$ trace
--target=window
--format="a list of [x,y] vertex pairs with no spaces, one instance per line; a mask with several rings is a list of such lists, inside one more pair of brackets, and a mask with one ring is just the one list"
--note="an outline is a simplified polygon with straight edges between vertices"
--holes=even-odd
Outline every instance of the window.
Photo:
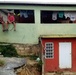
[[45,43],[45,58],[52,58],[50,59],[54,58],[54,43],[52,42],[47,42],[49,43]]
[[0,9],[0,13],[3,17],[7,16],[8,12],[12,12],[14,15],[16,23],[35,23],[34,14],[34,10],[28,10],[16,9]]
[[76,11],[57,11],[45,10],[41,10],[41,23],[76,23]]
[[34,19],[34,10],[14,10],[16,21],[16,22],[21,23],[34,23],[35,22]]

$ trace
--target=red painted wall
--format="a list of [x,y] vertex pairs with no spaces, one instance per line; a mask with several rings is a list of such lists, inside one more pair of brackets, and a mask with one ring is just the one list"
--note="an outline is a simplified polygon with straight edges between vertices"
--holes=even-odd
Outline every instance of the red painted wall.
[[[72,68],[71,69],[67,69],[67,70],[70,70],[70,71],[76,71],[76,39],[75,38],[58,38],[56,39],[56,38],[44,38],[42,39],[42,43],[45,49],[45,44],[46,42],[54,42],[54,59],[46,59],[44,60],[44,65],[46,66],[44,67],[45,72],[57,71],[57,70],[60,70],[60,68],[59,68],[59,42],[71,42],[72,43]],[[44,53],[45,51],[44,51],[44,48],[42,52]],[[66,70],[66,69],[65,70]]]

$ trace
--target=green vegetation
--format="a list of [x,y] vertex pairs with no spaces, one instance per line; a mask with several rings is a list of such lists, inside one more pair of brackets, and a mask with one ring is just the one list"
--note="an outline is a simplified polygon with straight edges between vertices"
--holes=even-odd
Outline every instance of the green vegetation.
[[37,65],[37,70],[40,72],[42,72],[42,64],[43,64],[41,60],[40,60]]
[[0,66],[3,66],[5,62],[2,60],[0,60]]
[[0,50],[1,54],[5,57],[17,57],[18,56],[17,52],[15,48],[12,44],[8,45],[0,45]]
[[31,55],[30,58],[30,60],[35,60],[39,57],[35,55]]

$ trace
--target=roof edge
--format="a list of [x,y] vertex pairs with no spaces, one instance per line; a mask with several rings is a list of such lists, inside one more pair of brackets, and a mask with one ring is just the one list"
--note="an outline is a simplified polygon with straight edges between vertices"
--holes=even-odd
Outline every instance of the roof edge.
[[39,3],[23,3],[17,2],[19,3],[15,2],[0,2],[0,5],[28,5],[32,6],[30,5],[35,6],[76,6],[76,4],[68,4],[70,3],[66,4],[62,4],[58,3],[59,4],[54,3],[56,4],[52,3],[51,4]]
[[50,35],[40,35],[39,39],[40,38],[76,38],[76,34],[54,34]]

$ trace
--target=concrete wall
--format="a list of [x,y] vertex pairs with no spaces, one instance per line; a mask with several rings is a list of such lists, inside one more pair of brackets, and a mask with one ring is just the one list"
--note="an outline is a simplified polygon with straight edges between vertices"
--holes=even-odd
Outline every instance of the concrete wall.
[[33,55],[40,56],[40,45],[39,44],[35,44],[31,45],[30,43],[30,45],[26,44],[13,44],[13,45],[17,51],[18,54],[21,55],[27,55],[25,56],[29,55]]
[[[76,24],[69,24],[65,23],[61,24],[41,24],[40,21],[40,10],[72,10],[70,11],[76,10],[76,7],[58,7],[52,6],[54,7],[48,6],[27,6],[21,5],[23,6],[17,5],[18,6],[14,5],[0,5],[0,9],[26,9],[24,10],[29,9],[30,9],[34,10],[35,14],[35,23],[30,24],[26,23],[18,23],[16,24],[17,28],[17,31],[16,32],[12,30],[13,31],[3,32],[2,33],[2,29],[0,24],[0,42],[16,43],[31,44],[37,44],[38,42],[38,38],[40,35],[44,35],[59,34],[76,34]],[[11,29],[13,25],[10,25],[9,29],[10,28]]]

